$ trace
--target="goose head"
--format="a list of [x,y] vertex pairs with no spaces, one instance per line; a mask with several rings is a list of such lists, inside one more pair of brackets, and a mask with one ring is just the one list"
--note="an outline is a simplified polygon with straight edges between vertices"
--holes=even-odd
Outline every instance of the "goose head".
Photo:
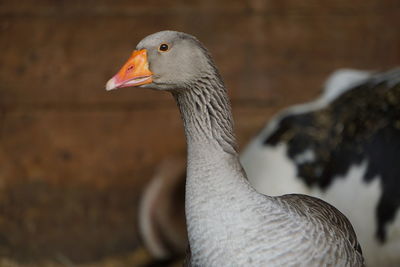
[[207,51],[201,43],[194,37],[188,34],[172,31],[162,31],[146,37],[139,43],[128,60],[114,77],[107,82],[106,86],[106,90],[110,90],[125,87],[131,87],[131,86],[165,90],[184,89],[189,88],[191,83],[199,79],[206,73],[215,72],[214,65]]

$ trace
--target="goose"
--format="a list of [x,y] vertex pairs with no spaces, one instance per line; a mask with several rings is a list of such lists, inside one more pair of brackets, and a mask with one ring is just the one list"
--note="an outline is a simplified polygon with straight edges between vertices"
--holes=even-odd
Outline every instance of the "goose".
[[351,224],[345,216],[334,207],[320,199],[298,194],[283,195],[273,197],[259,193],[251,186],[239,161],[233,129],[232,113],[225,86],[219,73],[207,49],[194,37],[188,34],[172,31],[163,31],[145,37],[137,46],[131,57],[115,76],[106,83],[106,90],[132,86],[171,92],[180,111],[184,126],[187,145],[187,172],[185,194],[185,209],[190,251],[190,256],[187,262],[187,266],[365,266],[362,252]]

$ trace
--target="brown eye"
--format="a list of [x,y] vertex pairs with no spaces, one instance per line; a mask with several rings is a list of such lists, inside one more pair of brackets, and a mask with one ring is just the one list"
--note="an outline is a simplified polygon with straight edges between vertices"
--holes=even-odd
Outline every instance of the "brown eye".
[[164,52],[168,51],[169,49],[169,48],[168,44],[163,43],[163,44],[160,45],[159,50],[159,51]]

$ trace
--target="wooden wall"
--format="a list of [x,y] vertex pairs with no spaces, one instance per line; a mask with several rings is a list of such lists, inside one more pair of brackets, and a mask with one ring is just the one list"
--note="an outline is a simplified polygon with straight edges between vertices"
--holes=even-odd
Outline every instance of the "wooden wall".
[[138,41],[150,33],[166,29],[183,31],[195,35],[209,48],[229,88],[232,100],[238,138],[242,147],[273,114],[285,106],[309,100],[318,95],[322,83],[329,73],[337,68],[386,69],[400,64],[400,1],[396,0],[275,0],[220,0],[146,0],[96,1],[60,0],[14,1],[0,1],[0,258],[23,262],[39,262],[44,260],[79,263],[96,261],[102,258],[131,251],[139,245],[136,227],[137,200],[142,188],[151,176],[155,167],[163,158],[184,154],[185,146],[180,118],[174,102],[168,94],[131,88],[108,92],[104,90],[105,83],[115,73],[128,57]]

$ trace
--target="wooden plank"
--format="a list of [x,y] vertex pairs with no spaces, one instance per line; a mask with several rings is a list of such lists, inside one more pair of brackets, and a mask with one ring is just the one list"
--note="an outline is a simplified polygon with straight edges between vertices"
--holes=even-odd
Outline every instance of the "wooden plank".
[[209,0],[194,0],[190,1],[176,0],[171,1],[163,0],[137,1],[121,0],[117,1],[101,0],[96,1],[92,0],[86,1],[72,0],[67,3],[62,1],[40,0],[34,2],[27,0],[21,0],[17,2],[11,1],[3,1],[0,6],[0,14],[29,15],[77,15],[81,14],[100,15],[129,15],[147,12],[159,13],[170,12],[186,12],[196,10],[210,13],[221,12],[225,13],[242,11],[243,12],[252,12],[274,14],[301,14],[306,15],[311,13],[332,14],[378,12],[384,9],[400,8],[399,2],[395,0],[387,0],[383,1],[375,0],[356,0],[351,2],[344,0],[327,0],[322,2],[317,0],[308,0],[304,1],[288,0],[274,1],[252,0],[243,1],[241,0],[219,1]]
[[[268,100],[269,95],[262,92],[276,89],[269,86],[279,84],[286,79],[300,81],[302,76],[317,77],[325,76],[332,70],[339,67],[356,67],[366,69],[379,69],[394,66],[400,59],[400,45],[399,22],[394,14],[388,13],[383,15],[331,17],[310,16],[305,18],[291,17],[278,18],[274,17],[256,18],[245,16],[202,16],[196,17],[150,16],[99,18],[88,17],[68,18],[43,17],[32,20],[27,18],[9,18],[1,36],[0,48],[3,52],[0,56],[0,81],[2,85],[0,89],[0,100],[3,106],[39,105],[68,106],[72,109],[75,105],[116,104],[147,105],[154,103],[160,105],[167,100],[168,96],[156,97],[154,92],[139,89],[134,95],[129,89],[121,90],[114,94],[107,93],[103,90],[105,82],[116,72],[139,40],[148,33],[160,30],[159,25],[194,33],[209,47],[227,83],[238,88],[246,88],[246,94],[232,94],[235,99],[260,99]],[[391,27],[385,26],[391,21]],[[147,21],[144,28],[142,21]]]
[[178,112],[175,108],[169,109],[125,112],[127,111],[105,112],[47,111],[13,112],[5,115],[3,120],[1,145],[2,151],[1,161],[6,165],[15,166],[19,173],[3,173],[2,179],[11,180],[22,175],[27,179],[53,181],[57,183],[69,183],[73,180],[81,182],[89,182],[94,185],[100,185],[114,183],[113,179],[126,176],[139,169],[153,164],[174,150],[184,150],[183,132]]
[[49,111],[15,112],[7,113],[2,120],[2,132],[0,146],[1,177],[0,196],[0,229],[1,235],[0,250],[2,256],[31,261],[40,258],[51,258],[64,257],[75,262],[88,261],[118,252],[130,251],[138,245],[137,228],[137,202],[142,188],[151,176],[158,161],[176,151],[184,151],[184,140],[178,110],[169,110],[126,112],[105,112]]

